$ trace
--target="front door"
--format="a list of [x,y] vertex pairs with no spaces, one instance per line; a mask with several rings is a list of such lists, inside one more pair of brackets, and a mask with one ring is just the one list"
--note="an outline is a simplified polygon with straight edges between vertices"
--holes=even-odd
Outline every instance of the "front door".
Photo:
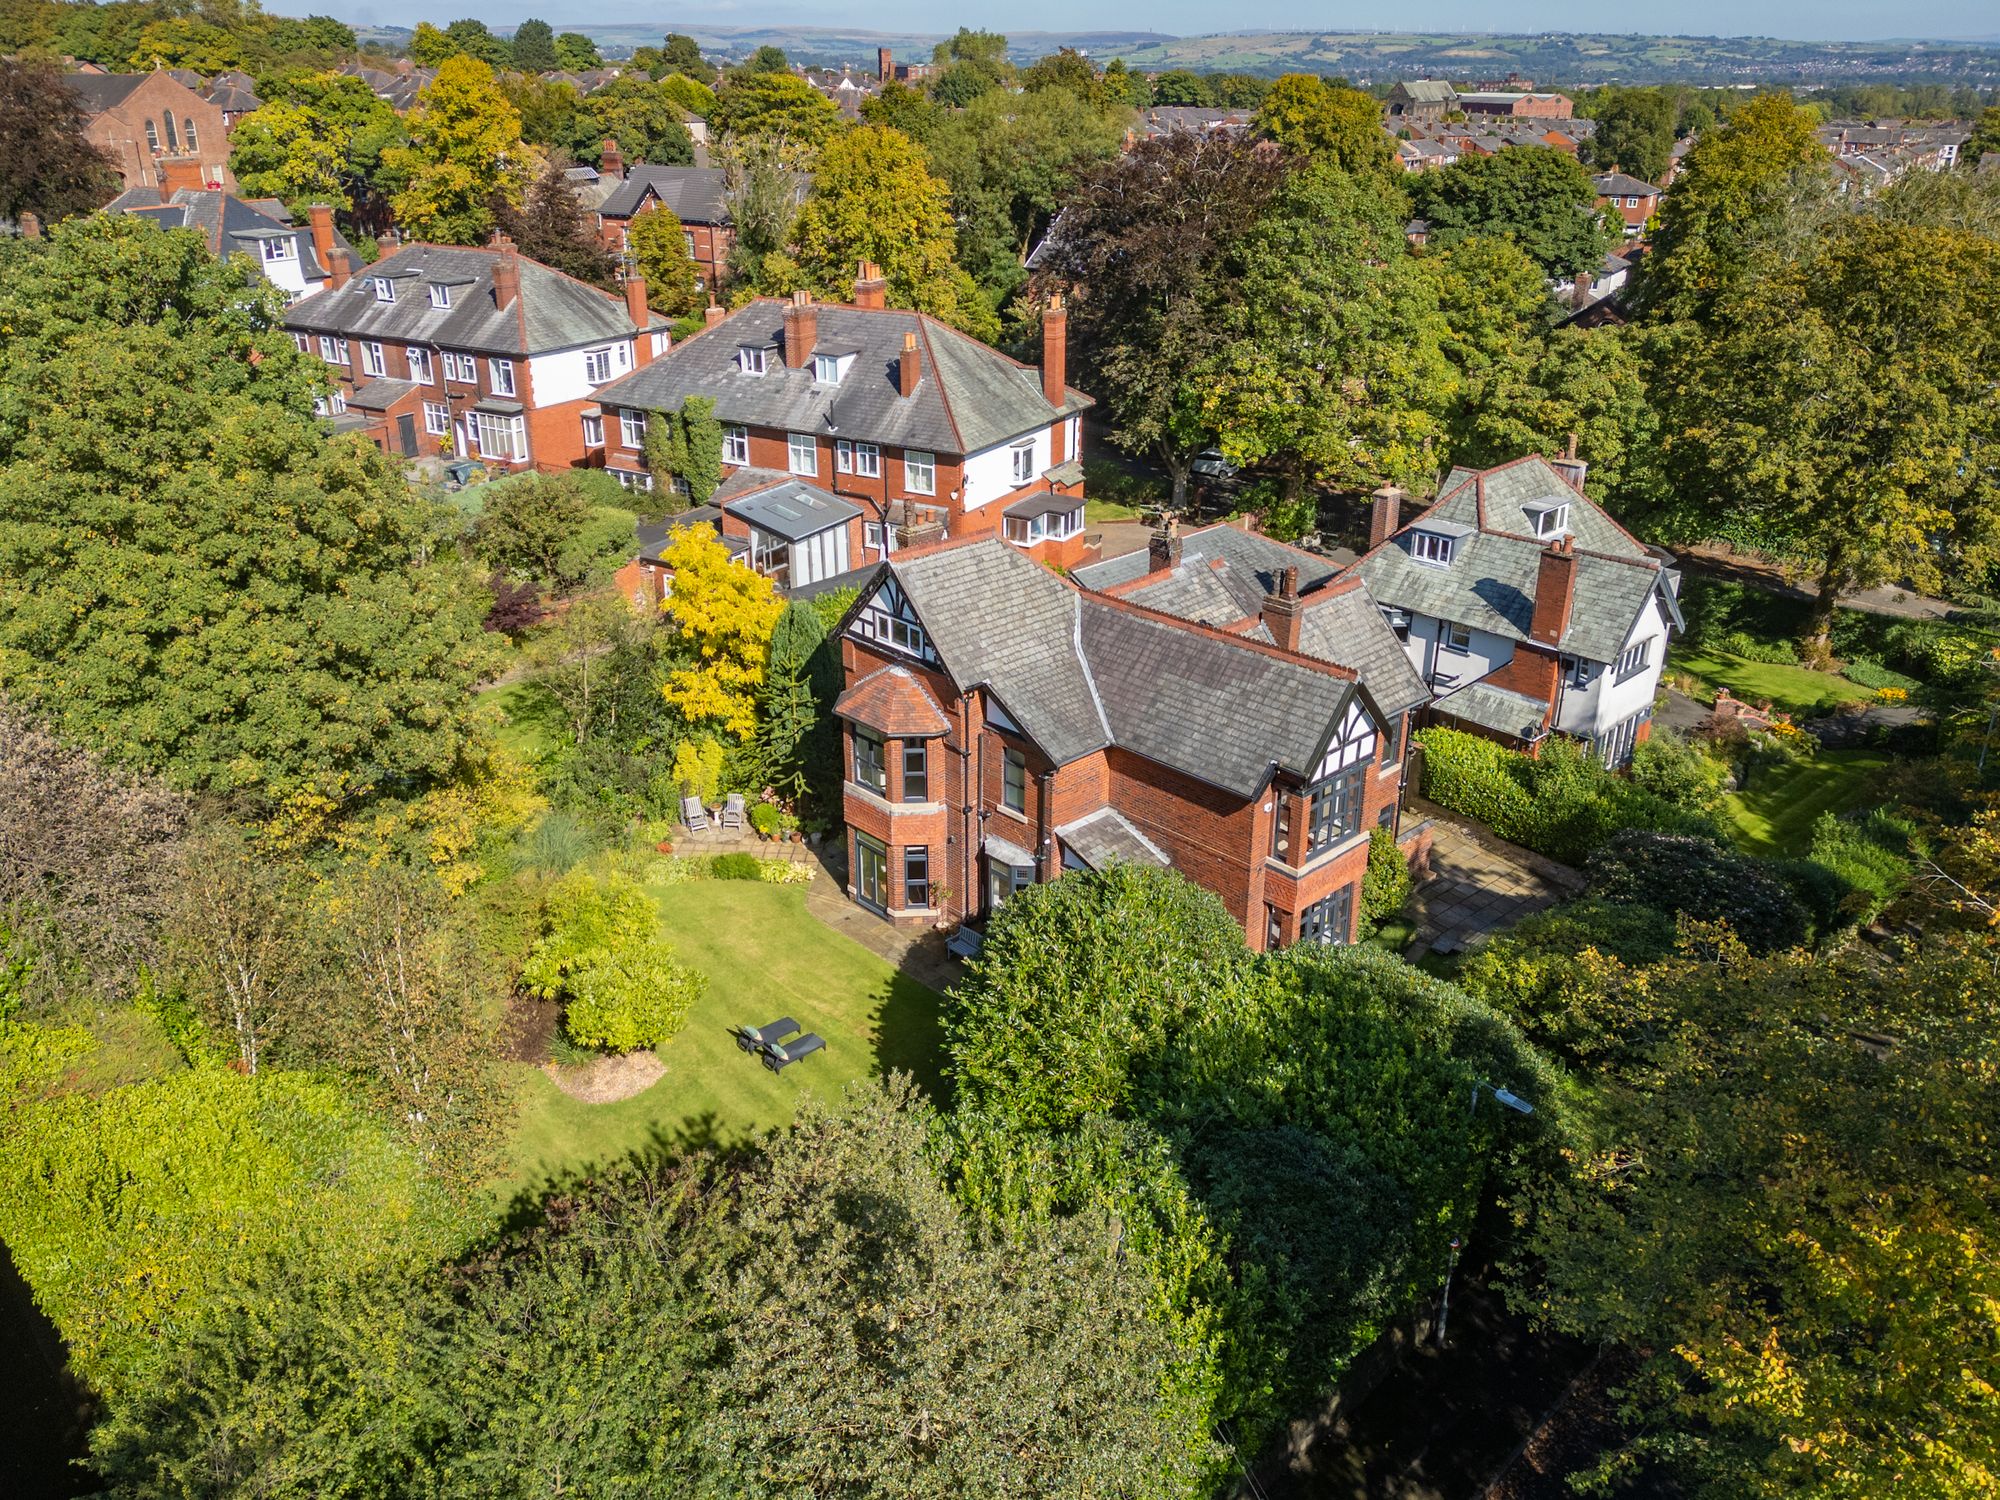
[[397,433],[400,452],[403,456],[413,458],[419,455],[416,420],[414,416],[406,414],[397,417]]

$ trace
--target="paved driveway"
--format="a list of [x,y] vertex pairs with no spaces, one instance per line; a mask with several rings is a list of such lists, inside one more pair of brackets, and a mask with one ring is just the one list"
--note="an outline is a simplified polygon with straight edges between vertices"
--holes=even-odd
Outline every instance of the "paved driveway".
[[1502,840],[1432,804],[1413,798],[1405,813],[1405,827],[1413,816],[1432,819],[1431,874],[1415,892],[1411,908],[1419,929],[1407,953],[1412,958],[1426,951],[1455,953],[1541,909],[1579,894],[1584,879],[1574,870]]

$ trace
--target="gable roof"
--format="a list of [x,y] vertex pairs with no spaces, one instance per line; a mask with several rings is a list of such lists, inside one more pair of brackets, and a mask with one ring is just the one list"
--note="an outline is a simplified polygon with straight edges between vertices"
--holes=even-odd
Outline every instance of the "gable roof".
[[1659,196],[1662,189],[1637,178],[1618,172],[1596,175],[1592,180],[1596,191],[1603,196]]
[[[837,386],[815,382],[810,364],[793,370],[781,359],[785,303],[760,298],[598,393],[604,402],[655,410],[677,410],[690,394],[711,398],[719,421],[808,433],[837,433],[891,446],[956,455],[974,453],[1090,407],[1091,398],[1070,388],[1059,411],[1043,400],[1039,372],[925,315],[901,310],[815,304],[817,348],[856,355]],[[901,397],[896,374],[906,335],[917,335],[923,371],[914,395]],[[745,347],[769,350],[764,375],[743,371],[738,352]]]
[[[1441,488],[1439,500],[1354,565],[1378,600],[1391,606],[1520,641],[1528,640],[1534,593],[1544,543],[1535,539],[1528,508],[1542,502],[1569,505],[1568,532],[1576,547],[1577,573],[1570,621],[1558,649],[1600,664],[1616,661],[1647,603],[1658,595],[1671,619],[1676,613],[1665,571],[1658,559],[1570,485],[1538,454],[1484,471],[1453,469]],[[1418,562],[1408,549],[1410,533],[1430,529],[1460,536],[1448,567]]]
[[[179,189],[164,197],[157,186],[130,187],[106,205],[104,211],[129,213],[148,218],[163,228],[187,228],[202,234],[211,253],[221,257],[238,252],[247,254],[263,275],[263,260],[258,246],[261,240],[283,238],[291,241],[305,281],[324,281],[330,273],[317,256],[309,228],[292,225],[288,211],[277,200],[245,200],[218,189]],[[334,243],[349,253],[351,263],[359,260],[337,227],[333,232]]]
[[894,575],[924,625],[945,671],[961,689],[984,685],[1018,726],[1059,765],[1107,747],[1122,747],[1243,798],[1256,794],[1276,767],[1304,777],[1316,767],[1328,735],[1359,688],[1350,672],[1306,662],[1256,642],[1081,590],[1000,540],[978,540],[890,559],[879,572]]
[[683,222],[722,226],[731,222],[726,196],[726,175],[721,169],[704,167],[654,166],[640,164],[629,167],[623,181],[608,193],[597,211],[606,218],[632,218],[649,199],[655,199]]
[[[522,356],[629,338],[637,331],[623,299],[518,254],[519,295],[504,309],[495,302],[494,270],[506,247],[450,247],[418,243],[402,246],[365,268],[343,289],[325,291],[294,304],[284,322],[293,330]],[[393,303],[377,299],[371,281],[382,276],[392,280],[398,289]],[[433,307],[427,288],[435,283],[451,286],[451,307]],[[665,328],[665,320],[654,316],[649,327]]]
[[[1299,568],[1298,588],[1306,603],[1301,619],[1300,649],[1308,656],[1354,669],[1382,712],[1392,716],[1423,704],[1430,696],[1365,584],[1356,578],[1351,587],[1329,588],[1342,570],[1332,561],[1225,523],[1183,534],[1180,566],[1156,575],[1149,574],[1150,557],[1144,549],[1076,569],[1073,575],[1086,589],[1109,591],[1146,608],[1212,626],[1230,627],[1259,617],[1265,598],[1277,591],[1283,569]],[[1269,639],[1260,626],[1253,637]]]
[[121,105],[151,74],[94,74],[72,73],[63,75],[64,85],[79,98],[87,115],[97,115]]

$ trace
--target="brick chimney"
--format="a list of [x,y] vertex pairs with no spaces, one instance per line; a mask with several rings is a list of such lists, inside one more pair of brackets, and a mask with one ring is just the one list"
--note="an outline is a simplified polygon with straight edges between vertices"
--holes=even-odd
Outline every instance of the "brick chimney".
[[601,176],[617,179],[622,179],[625,175],[625,165],[621,150],[614,138],[605,138],[601,144],[601,158],[599,170]]
[[705,327],[712,328],[720,324],[727,315],[727,310],[712,300],[704,310]]
[[1168,515],[1150,537],[1148,546],[1149,572],[1154,573],[1166,572],[1178,567],[1181,563],[1183,548],[1177,516]]
[[788,368],[801,369],[808,365],[817,340],[817,310],[808,291],[800,290],[793,293],[784,310],[784,358]]
[[310,236],[316,257],[322,265],[330,268],[331,256],[334,245],[332,211],[330,205],[315,202],[309,209]]
[[1275,644],[1287,651],[1296,652],[1300,650],[1303,603],[1298,594],[1298,568],[1289,565],[1281,573],[1277,592],[1266,596],[1261,607],[1261,616]]
[[627,274],[624,284],[625,301],[628,315],[637,328],[643,331],[648,327],[651,315],[647,303],[647,286],[644,277],[635,272]]
[[1535,643],[1552,648],[1558,647],[1570,621],[1573,607],[1577,566],[1573,540],[1565,535],[1543,550],[1539,559],[1532,609],[1530,636]]
[[42,235],[42,226],[39,216],[32,211],[23,210],[18,217],[18,225],[20,236],[24,239],[39,239]]
[[1373,493],[1371,497],[1368,544],[1370,550],[1378,547],[1399,529],[1401,522],[1401,507],[1406,493],[1396,486],[1385,485]]
[[1585,270],[1575,274],[1573,281],[1573,288],[1570,299],[1570,306],[1574,309],[1581,309],[1591,304],[1595,281],[1595,275]]
[[200,190],[206,188],[207,184],[198,159],[184,157],[162,157],[159,162],[161,179],[160,187],[163,197],[182,189]]
[[921,379],[922,370],[917,335],[913,330],[905,333],[902,351],[898,361],[898,384],[900,396],[907,397],[914,396]]
[[892,49],[881,46],[878,50],[878,81],[885,84],[893,80],[894,72]]
[[328,290],[337,291],[343,288],[350,280],[350,268],[348,252],[337,246],[330,251],[327,261],[327,268],[329,272]]
[[1061,294],[1056,292],[1051,298],[1042,318],[1042,389],[1045,400],[1053,407],[1063,407],[1066,390],[1066,331],[1067,315]]
[[505,235],[495,234],[493,245],[500,253],[496,256],[493,271],[495,307],[503,309],[513,306],[519,296],[520,284],[519,262],[513,243]]
[[854,304],[860,308],[881,309],[886,307],[887,284],[879,266],[871,261],[861,261],[858,267],[858,273],[853,289]]
[[1565,482],[1580,495],[1584,493],[1584,483],[1588,466],[1586,462],[1577,457],[1578,440],[1576,433],[1570,433],[1563,458],[1548,461],[1550,465]]

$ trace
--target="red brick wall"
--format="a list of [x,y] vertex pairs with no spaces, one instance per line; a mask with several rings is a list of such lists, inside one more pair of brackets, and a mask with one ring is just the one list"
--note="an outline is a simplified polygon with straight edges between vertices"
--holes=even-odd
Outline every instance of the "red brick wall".
[[[156,71],[117,106],[85,121],[85,138],[107,150],[126,187],[162,185],[160,157],[185,156],[200,169],[204,181],[215,180],[233,194],[238,184],[228,169],[229,146],[223,112],[166,73]],[[178,151],[170,147],[160,116],[171,109],[177,130],[184,132],[186,119],[192,118],[196,126],[197,150],[188,151],[183,133]],[[144,127],[150,119],[159,138],[159,153],[151,150]]]

